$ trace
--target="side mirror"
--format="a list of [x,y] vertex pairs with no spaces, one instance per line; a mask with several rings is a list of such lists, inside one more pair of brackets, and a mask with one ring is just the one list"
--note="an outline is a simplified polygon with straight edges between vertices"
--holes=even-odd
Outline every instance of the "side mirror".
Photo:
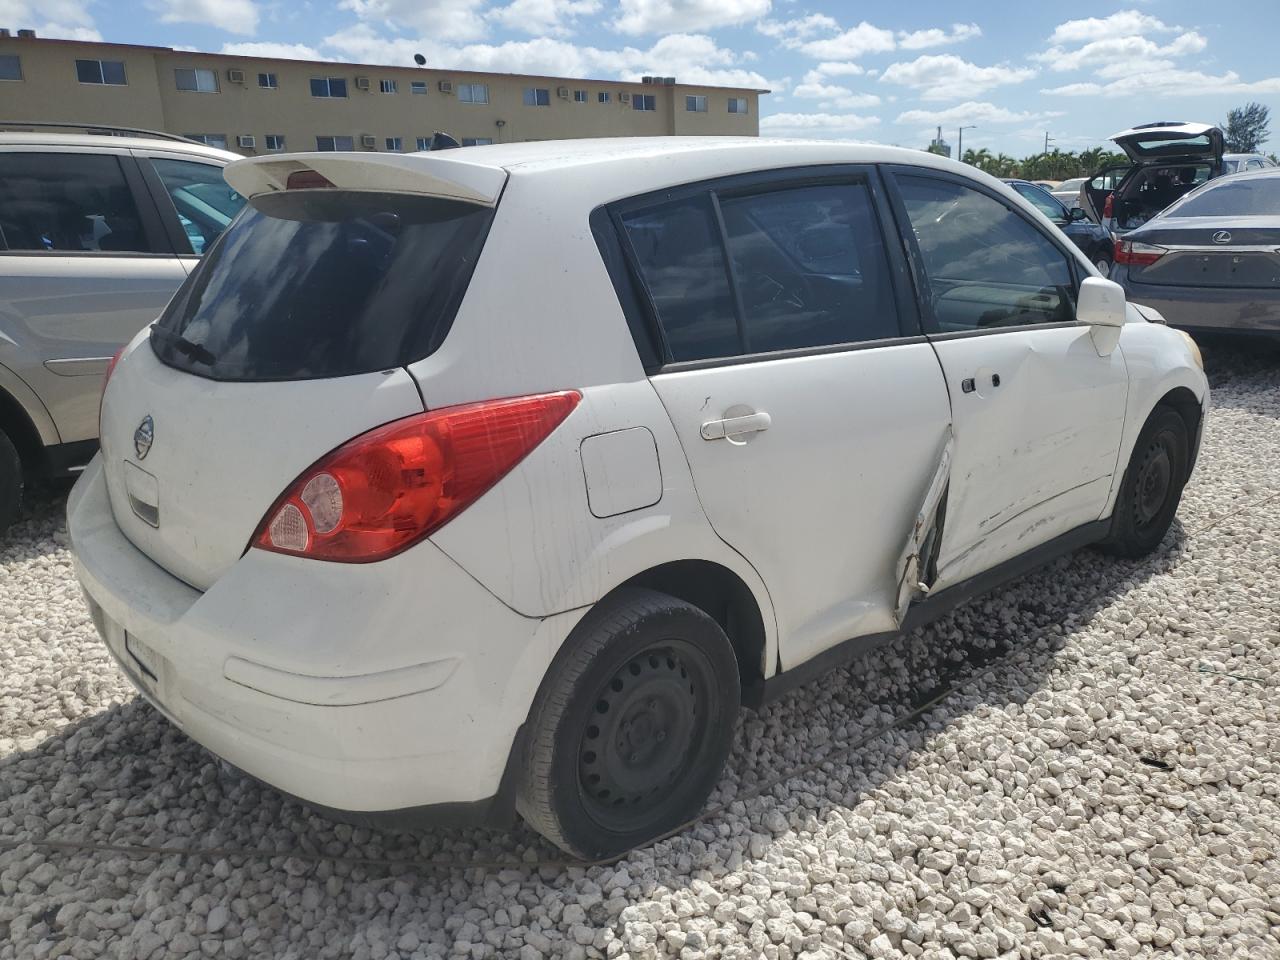
[[1126,321],[1126,296],[1122,287],[1115,282],[1096,276],[1087,276],[1081,284],[1076,307],[1076,321],[1089,326],[1092,340],[1100,356],[1109,356],[1119,341],[1121,329]]
[[1081,222],[1089,218],[1087,214],[1082,208],[1077,206],[1070,209],[1070,220],[1073,222]]

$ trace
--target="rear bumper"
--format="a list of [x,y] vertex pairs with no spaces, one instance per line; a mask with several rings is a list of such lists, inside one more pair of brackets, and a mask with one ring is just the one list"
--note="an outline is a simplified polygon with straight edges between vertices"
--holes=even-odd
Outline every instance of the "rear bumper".
[[68,500],[68,523],[80,580],[103,641],[138,691],[186,734],[244,772],[310,804],[360,822],[508,824],[514,816],[512,758],[530,702],[523,695],[528,671],[536,671],[534,689],[553,647],[543,640],[546,623],[511,612],[428,541],[383,564],[327,564],[252,550],[207,592],[201,593],[161,569],[129,542],[114,523],[99,457],[86,470]]
[[1190,331],[1247,333],[1275,335],[1280,333],[1280,292],[1256,289],[1236,290],[1217,288],[1144,284],[1130,281],[1126,266],[1116,266],[1111,278],[1125,287],[1129,300],[1155,308],[1164,316],[1169,325]]

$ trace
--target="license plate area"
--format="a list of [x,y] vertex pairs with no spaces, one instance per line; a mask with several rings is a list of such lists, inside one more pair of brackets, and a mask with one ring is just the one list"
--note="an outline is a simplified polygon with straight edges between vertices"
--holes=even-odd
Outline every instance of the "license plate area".
[[163,657],[125,631],[124,636],[124,645],[126,653],[134,667],[144,680],[149,682],[153,689],[159,685],[164,674],[165,661]]

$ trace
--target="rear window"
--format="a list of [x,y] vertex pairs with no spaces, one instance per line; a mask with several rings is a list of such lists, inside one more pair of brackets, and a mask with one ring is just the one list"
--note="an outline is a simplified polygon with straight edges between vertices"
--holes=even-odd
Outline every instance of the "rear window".
[[1219,182],[1187,198],[1164,213],[1167,217],[1214,217],[1275,216],[1280,215],[1280,177],[1265,176],[1261,177],[1246,177],[1235,181]]
[[1161,155],[1178,155],[1208,153],[1211,148],[1211,142],[1208,134],[1193,136],[1182,136],[1167,134],[1160,137],[1148,140],[1136,139],[1129,143],[1140,156],[1153,157]]
[[305,190],[255,198],[209,251],[170,304],[150,340],[159,358],[169,365],[217,380],[249,381],[311,379],[351,375],[402,366],[432,353],[444,338],[468,284],[494,212],[490,209],[457,201],[392,194]]

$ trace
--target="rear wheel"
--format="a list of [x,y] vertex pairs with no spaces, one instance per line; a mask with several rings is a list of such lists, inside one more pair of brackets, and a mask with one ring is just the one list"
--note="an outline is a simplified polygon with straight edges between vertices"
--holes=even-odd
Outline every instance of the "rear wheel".
[[1099,546],[1108,553],[1134,558],[1143,556],[1156,549],[1166,534],[1176,512],[1184,485],[1188,477],[1190,443],[1186,424],[1178,413],[1167,407],[1157,407],[1143,428],[1134,447],[1117,499],[1108,536]]
[[666,834],[698,814],[720,776],[731,745],[741,695],[736,658],[730,642],[717,623],[698,608],[659,592],[627,589],[589,613],[575,629],[546,677],[530,715],[529,739],[516,806],[527,823],[570,854],[587,860],[615,855]]
[[4,431],[0,429],[0,534],[2,534],[17,517],[21,506],[24,486],[22,463],[15,447]]
[[1094,262],[1095,267],[1104,278],[1109,278],[1112,266],[1112,260],[1105,256],[1098,256]]

